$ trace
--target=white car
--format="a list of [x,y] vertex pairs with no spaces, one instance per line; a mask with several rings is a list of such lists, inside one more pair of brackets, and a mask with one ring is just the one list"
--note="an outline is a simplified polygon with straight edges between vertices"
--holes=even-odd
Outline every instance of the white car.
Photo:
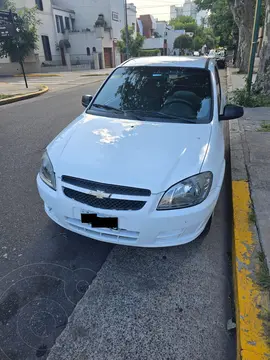
[[200,53],[198,51],[194,51],[193,56],[197,56],[196,57],[200,56]]
[[206,58],[174,57],[155,57],[130,59],[115,69],[98,91],[95,96],[85,95],[81,101],[87,109],[54,139],[48,146],[43,156],[41,168],[37,178],[38,191],[44,202],[47,215],[54,221],[66,229],[93,239],[118,244],[145,247],[162,247],[188,243],[198,237],[210,222],[222,186],[225,168],[223,126],[221,121],[243,116],[243,108],[231,105],[226,107],[215,62]]

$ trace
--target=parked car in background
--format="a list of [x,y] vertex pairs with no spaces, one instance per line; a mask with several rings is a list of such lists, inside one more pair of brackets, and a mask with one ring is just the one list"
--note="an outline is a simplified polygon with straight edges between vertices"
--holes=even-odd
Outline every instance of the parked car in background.
[[210,227],[212,215],[221,191],[225,168],[225,148],[223,130],[223,121],[243,116],[243,108],[232,105],[226,105],[216,63],[204,57],[190,57],[163,56],[130,59],[115,69],[94,96],[84,95],[81,101],[86,110],[65,129],[49,144],[43,156],[40,171],[37,177],[37,186],[48,216],[62,227],[79,234],[101,241],[124,245],[146,247],[164,247],[185,244],[195,239],[203,232]]
[[226,54],[225,50],[219,49],[211,49],[208,55],[208,57],[212,58],[213,59],[217,62],[218,68],[223,69],[225,69],[226,65]]
[[199,51],[194,51],[193,54],[193,56],[197,56],[196,57],[200,56],[200,55]]

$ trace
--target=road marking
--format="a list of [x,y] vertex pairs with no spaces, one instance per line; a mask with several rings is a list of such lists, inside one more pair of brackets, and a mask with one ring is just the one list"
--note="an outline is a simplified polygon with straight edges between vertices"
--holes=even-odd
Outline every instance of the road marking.
[[233,254],[235,296],[237,331],[237,360],[270,360],[270,350],[263,335],[263,321],[258,317],[264,304],[265,299],[264,295],[255,282],[254,277],[255,265],[254,257],[258,250],[259,242],[252,230],[249,220],[249,216],[251,200],[248,182],[242,180],[232,182],[233,211],[234,231]]

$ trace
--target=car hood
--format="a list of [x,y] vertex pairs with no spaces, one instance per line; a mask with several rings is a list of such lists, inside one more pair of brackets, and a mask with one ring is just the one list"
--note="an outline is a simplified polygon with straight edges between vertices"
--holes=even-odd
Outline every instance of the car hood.
[[162,192],[175,183],[195,174],[199,173],[209,144],[211,132],[211,124],[180,124],[117,119],[83,114],[53,141],[48,148],[48,152],[51,159],[57,176],[67,175],[99,182],[145,188],[149,189],[154,193]]

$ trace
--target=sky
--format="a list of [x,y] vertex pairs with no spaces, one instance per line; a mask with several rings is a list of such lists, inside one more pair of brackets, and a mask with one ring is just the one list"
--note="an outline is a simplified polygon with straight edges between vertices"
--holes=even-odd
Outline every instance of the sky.
[[179,6],[182,5],[183,1],[179,0],[130,0],[126,1],[129,3],[133,3],[136,5],[137,9],[137,16],[144,14],[151,14],[156,18],[160,20],[169,20],[170,18],[170,5],[175,5]]

